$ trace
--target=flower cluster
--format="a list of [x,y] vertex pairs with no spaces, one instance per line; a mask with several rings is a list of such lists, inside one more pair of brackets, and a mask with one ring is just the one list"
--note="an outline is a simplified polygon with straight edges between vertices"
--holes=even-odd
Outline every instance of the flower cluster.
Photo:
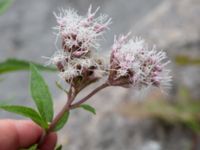
[[158,51],[154,48],[150,50],[149,50],[142,39],[138,38],[128,40],[129,34],[125,35],[127,36],[120,36],[117,40],[116,38],[112,47],[112,51],[110,61],[110,73],[109,77],[110,83],[114,85],[118,85],[126,87],[135,87],[138,89],[145,88],[143,87],[153,86],[165,88],[169,88],[170,86],[171,77],[169,74],[170,72],[166,67],[169,62],[170,61],[165,61],[166,59],[166,53],[162,51]]
[[68,52],[72,52],[72,56],[73,55],[78,57],[87,53],[91,48],[98,49],[99,47],[99,37],[101,37],[105,30],[109,28],[107,26],[111,24],[111,20],[107,15],[103,15],[103,14],[95,18],[96,13],[98,12],[99,8],[97,8],[95,12],[92,13],[92,6],[90,6],[86,17],[79,16],[76,11],[72,10],[61,10],[60,14],[59,15],[55,15],[57,20],[58,26],[54,28],[58,31],[58,35],[61,36],[63,49]]
[[57,20],[58,25],[55,28],[61,40],[62,44],[62,49],[57,51],[50,59],[49,63],[55,64],[60,72],[59,76],[67,82],[71,84],[78,85],[78,87],[85,87],[91,83],[96,81],[105,75],[108,75],[107,83],[113,86],[134,87],[138,89],[141,89],[145,87],[154,86],[164,88],[169,88],[170,86],[171,76],[169,75],[170,71],[166,67],[169,62],[170,61],[166,61],[166,53],[162,51],[158,51],[154,48],[149,50],[148,48],[143,40],[139,38],[129,39],[130,34],[120,36],[119,39],[115,38],[111,53],[110,60],[110,64],[105,64],[103,60],[96,51],[99,47],[99,41],[105,31],[111,23],[111,19],[107,15],[102,15],[95,17],[99,9],[98,7],[93,13],[90,5],[87,15],[83,17],[83,16],[78,15],[76,11],[72,10],[61,10],[60,15],[55,15]]
[[92,8],[90,5],[87,15],[84,17],[78,15],[76,11],[72,10],[61,10],[60,14],[58,15],[55,14],[58,24],[55,28],[58,34],[62,41],[62,49],[55,52],[53,56],[49,60],[49,64],[53,64],[57,66],[58,70],[60,71],[59,76],[67,82],[71,84],[77,85],[83,87],[97,80],[102,77],[105,73],[105,64],[102,58],[98,56],[96,51],[99,47],[99,42],[98,42],[101,38],[105,30],[108,29],[108,25],[111,24],[111,19],[107,16],[102,14],[96,18],[95,16],[99,9],[98,7],[95,11],[96,12],[92,12]]

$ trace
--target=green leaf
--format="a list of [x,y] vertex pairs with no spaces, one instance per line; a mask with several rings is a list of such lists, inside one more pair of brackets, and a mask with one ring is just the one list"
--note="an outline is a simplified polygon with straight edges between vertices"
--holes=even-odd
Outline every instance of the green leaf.
[[0,109],[10,112],[18,114],[29,118],[42,127],[46,129],[47,127],[48,129],[48,125],[35,110],[31,108],[23,106],[11,105],[0,105]]
[[13,0],[0,0],[0,14],[1,14],[7,10],[11,5],[13,2]]
[[30,63],[35,65],[38,68],[43,70],[52,71],[56,71],[56,69],[51,67],[46,67],[42,65],[37,63],[31,62],[25,60],[21,60],[15,59],[9,58],[11,59],[8,59],[2,62],[0,62],[0,74],[11,72],[15,71],[28,70],[29,70],[29,65]]
[[44,80],[43,78],[35,66],[31,64],[30,66],[31,74],[31,84],[30,82],[31,88],[31,93],[37,107],[43,119],[49,122],[51,122],[53,117],[53,103],[51,95],[47,85]]
[[39,145],[35,144],[29,148],[27,149],[30,150],[37,150],[37,146]]
[[33,145],[28,148],[23,148],[19,150],[37,150],[37,146],[39,145],[35,144]]
[[67,123],[70,113],[69,111],[65,113],[64,114],[60,120],[59,120],[54,129],[54,131],[58,131],[63,128],[66,123]]
[[66,92],[64,93],[68,94],[68,91],[63,88],[61,84],[56,81],[56,85],[60,90]]
[[84,104],[80,105],[80,107],[94,114],[96,114],[96,112],[95,108],[94,108],[91,106],[87,104]]
[[62,145],[60,145],[54,150],[62,150]]

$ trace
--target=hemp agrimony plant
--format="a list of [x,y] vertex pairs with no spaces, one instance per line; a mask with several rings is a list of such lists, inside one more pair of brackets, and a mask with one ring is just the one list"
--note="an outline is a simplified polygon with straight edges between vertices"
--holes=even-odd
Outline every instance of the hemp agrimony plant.
[[[169,62],[166,59],[166,53],[162,51],[157,51],[156,48],[149,49],[142,38],[130,38],[130,33],[126,35],[122,35],[114,38],[114,43],[111,49],[109,60],[107,60],[101,56],[98,50],[100,46],[99,41],[102,37],[104,32],[108,29],[111,23],[111,19],[106,15],[101,14],[100,16],[95,17],[99,9],[98,7],[93,13],[91,5],[86,16],[81,16],[77,14],[77,12],[71,9],[67,10],[61,10],[59,14],[55,14],[58,25],[55,27],[57,40],[61,41],[61,48],[57,48],[57,50],[52,57],[47,57],[48,61],[47,64],[52,64],[56,66],[59,72],[59,77],[67,84],[69,88],[64,88],[57,82],[57,86],[63,90],[66,94],[66,103],[54,117],[53,105],[53,101],[47,85],[37,69],[34,65],[30,65],[31,75],[31,79],[30,83],[31,87],[31,93],[34,101],[37,107],[37,110],[23,106],[0,106],[1,109],[20,114],[29,118],[43,128],[45,133],[38,144],[38,149],[49,133],[60,130],[65,125],[72,110],[76,108],[82,108],[95,114],[95,109],[89,105],[84,103],[95,94],[106,87],[115,86],[119,86],[127,88],[132,88],[136,90],[140,90],[154,86],[159,88],[163,91],[170,87],[171,76],[169,75],[170,71],[166,67]],[[101,84],[93,90],[86,96],[81,99],[77,100],[76,97],[82,90],[93,83],[97,82],[101,79],[105,82],[99,82]]]

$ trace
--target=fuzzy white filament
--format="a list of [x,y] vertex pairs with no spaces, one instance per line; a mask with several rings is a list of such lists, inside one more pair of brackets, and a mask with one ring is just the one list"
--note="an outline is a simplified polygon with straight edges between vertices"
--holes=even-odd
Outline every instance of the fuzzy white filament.
[[128,35],[126,36],[120,36],[120,38],[119,39],[115,39],[112,49],[112,53],[113,57],[112,59],[112,63],[117,65],[118,66],[117,70],[116,68],[117,74],[115,78],[119,78],[125,76],[129,76],[130,83],[133,85],[131,86],[141,89],[142,87],[155,86],[165,89],[170,87],[171,77],[169,74],[170,72],[166,67],[169,62],[170,61],[166,61],[166,53],[162,51],[157,51],[154,46],[153,50],[148,48],[145,44],[144,40],[137,38],[128,40]]
[[58,24],[55,28],[58,32],[59,36],[64,39],[64,43],[67,47],[71,48],[74,46],[76,46],[83,50],[87,50],[91,48],[93,48],[98,49],[99,47],[99,43],[98,43],[101,36],[111,23],[111,19],[106,15],[101,14],[101,15],[95,18],[96,13],[98,12],[99,8],[97,8],[95,12],[92,13],[92,6],[90,6],[88,10],[88,12],[86,16],[82,16],[78,15],[76,11],[71,9],[67,10],[61,9],[60,14],[55,14],[56,19]]
[[171,85],[171,79],[170,72],[167,68],[169,61],[166,60],[167,57],[165,51],[157,51],[155,47],[151,49],[148,48],[143,40],[140,38],[129,39],[130,33],[123,35],[118,38],[115,37],[110,59],[110,63],[105,63],[105,62],[96,51],[99,47],[99,41],[106,30],[111,23],[111,19],[106,15],[101,14],[96,17],[99,7],[93,13],[90,5],[86,16],[80,16],[76,11],[71,9],[67,10],[61,9],[59,14],[55,14],[56,19],[58,24],[55,28],[57,30],[57,34],[60,38],[62,42],[62,49],[55,52],[53,56],[49,58],[48,64],[52,64],[56,65],[60,72],[59,76],[67,82],[71,84],[71,81],[75,82],[79,80],[85,80],[85,84],[89,82],[86,80],[96,81],[106,75],[108,75],[108,81],[110,85],[117,86],[130,87],[134,87],[138,89],[143,89],[147,87],[154,86],[159,87],[164,90],[169,88]]

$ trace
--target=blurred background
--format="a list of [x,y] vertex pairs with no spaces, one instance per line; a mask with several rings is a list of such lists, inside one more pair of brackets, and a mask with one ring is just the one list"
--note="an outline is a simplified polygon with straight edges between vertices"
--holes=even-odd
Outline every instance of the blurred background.
[[[113,38],[115,34],[117,35],[131,31],[133,35],[143,37],[152,47],[155,43],[158,49],[165,50],[172,61],[171,66],[173,79],[172,88],[167,95],[160,93],[159,89],[156,89],[144,96],[138,96],[130,90],[119,88],[109,88],[97,94],[88,101],[97,109],[97,115],[93,116],[89,113],[78,110],[73,111],[68,123],[59,133],[59,143],[64,144],[64,150],[152,150],[200,150],[200,139],[199,135],[200,129],[200,23],[199,19],[200,15],[200,0],[92,0],[36,0],[32,1],[24,0],[14,0],[7,10],[1,13],[0,18],[0,103],[19,104],[30,106],[34,106],[29,91],[29,74],[27,71],[8,73],[2,71],[4,63],[8,58],[14,58],[32,61],[43,64],[47,61],[41,56],[51,56],[55,50],[55,37],[52,28],[57,24],[52,12],[59,12],[58,8],[74,8],[83,16],[91,3],[94,8],[101,6],[100,12],[108,14],[113,20],[110,30],[105,35],[105,40],[103,40],[101,49],[105,52],[109,50],[113,42]],[[55,82],[58,78],[56,72],[43,72],[46,81],[47,81],[54,98],[56,111],[64,104],[65,99],[65,95],[55,87]],[[21,118],[10,113],[0,111],[0,118]],[[96,85],[93,85],[82,93],[87,94]]]

